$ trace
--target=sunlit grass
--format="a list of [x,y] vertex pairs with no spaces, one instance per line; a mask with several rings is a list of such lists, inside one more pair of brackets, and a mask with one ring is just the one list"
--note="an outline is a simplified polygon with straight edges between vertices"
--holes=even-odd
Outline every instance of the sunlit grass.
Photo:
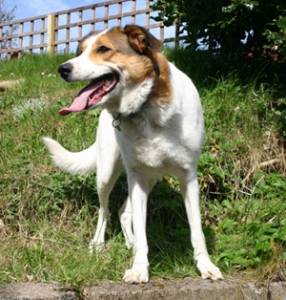
[[[50,136],[58,140],[71,150],[77,151],[93,144],[99,111],[95,111],[64,117],[58,115],[58,110],[71,101],[71,97],[77,92],[82,84],[67,84],[57,76],[57,68],[68,56],[26,56],[22,59],[0,64],[0,80],[24,78],[22,86],[14,90],[0,94],[0,218],[3,223],[0,227],[0,281],[60,281],[77,287],[103,279],[120,280],[124,270],[131,264],[131,253],[125,247],[118,220],[117,211],[127,194],[126,181],[122,178],[112,194],[111,206],[112,214],[111,223],[108,229],[108,240],[106,248],[101,253],[90,255],[88,251],[88,243],[95,230],[98,207],[94,173],[87,177],[65,174],[53,167],[41,140],[41,136]],[[206,141],[199,167],[204,228],[210,254],[227,276],[251,272],[257,278],[284,276],[282,270],[285,265],[286,221],[286,187],[283,160],[279,161],[284,151],[273,101],[272,91],[260,85],[242,83],[234,74],[225,78],[215,79],[203,78],[209,67],[207,62],[188,55],[181,55],[180,51],[169,51],[168,55],[190,74],[199,88],[205,113]],[[187,221],[177,181],[172,178],[168,178],[154,187],[150,198],[148,212],[148,237],[150,249],[151,276],[170,277],[199,276],[194,265]],[[278,162],[260,167],[261,163],[277,158]]]

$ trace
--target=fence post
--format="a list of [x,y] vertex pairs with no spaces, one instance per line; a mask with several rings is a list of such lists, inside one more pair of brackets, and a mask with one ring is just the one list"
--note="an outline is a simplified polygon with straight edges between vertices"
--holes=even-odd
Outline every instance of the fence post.
[[180,20],[178,19],[176,19],[175,24],[175,48],[178,48],[180,45]]
[[54,14],[49,14],[48,17],[48,31],[47,29],[48,35],[48,41],[47,50],[48,54],[54,54],[55,50],[55,19],[56,19]]

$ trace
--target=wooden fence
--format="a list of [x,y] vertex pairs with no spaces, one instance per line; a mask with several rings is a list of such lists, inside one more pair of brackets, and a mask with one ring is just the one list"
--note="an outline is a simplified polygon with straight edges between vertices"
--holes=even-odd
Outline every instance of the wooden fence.
[[0,24],[0,58],[8,58],[19,53],[27,52],[34,53],[41,53],[45,52],[52,53],[67,53],[75,51],[77,42],[85,35],[91,31],[100,31],[109,27],[119,25],[123,26],[127,24],[134,23],[138,24],[146,28],[159,39],[165,42],[173,42],[178,44],[179,40],[179,33],[178,26],[174,26],[167,28],[160,22],[156,22],[152,17],[156,16],[157,12],[150,9],[150,0],[111,0],[90,5],[74,8],[45,15],[8,22]]

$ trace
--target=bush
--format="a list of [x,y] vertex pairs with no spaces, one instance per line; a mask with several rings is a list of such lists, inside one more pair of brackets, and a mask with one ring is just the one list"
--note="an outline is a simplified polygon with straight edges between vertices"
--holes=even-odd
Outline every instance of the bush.
[[264,59],[271,61],[285,62],[286,54],[286,4],[284,0],[275,0],[271,1],[263,0],[259,1],[255,0],[226,0],[228,1],[216,0],[193,1],[187,0],[157,0],[153,8],[160,11],[156,20],[163,20],[164,24],[168,26],[177,21],[181,26],[181,32],[186,32],[185,41],[189,47],[195,50],[199,48],[222,55],[226,58],[234,59],[239,58],[243,58],[247,60]]

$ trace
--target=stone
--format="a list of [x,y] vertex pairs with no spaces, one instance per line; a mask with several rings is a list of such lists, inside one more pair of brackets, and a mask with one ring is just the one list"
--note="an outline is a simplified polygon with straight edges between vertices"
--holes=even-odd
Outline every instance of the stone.
[[0,300],[78,300],[82,299],[89,300],[167,300],[286,300],[286,282],[282,282],[262,283],[256,284],[252,282],[246,282],[239,280],[230,279],[218,281],[205,280],[199,279],[186,278],[176,280],[154,279],[150,282],[146,284],[133,285],[125,283],[106,282],[101,282],[96,285],[85,287],[81,296],[75,291],[56,283],[52,284],[44,283],[17,283],[4,285],[0,286]]
[[80,298],[77,292],[68,289],[58,284],[36,283],[14,283],[0,286],[0,300],[79,300]]
[[286,282],[274,282],[269,285],[269,293],[271,296],[272,297],[268,299],[275,300],[286,300]]
[[186,278],[181,280],[154,280],[147,284],[133,285],[122,283],[105,282],[94,286],[86,287],[84,293],[87,299],[92,300],[158,300],[162,299],[167,300],[243,300],[247,299],[256,300],[286,300],[286,283],[271,283],[269,286],[265,285],[258,285],[237,280],[227,280],[215,281]]
[[17,80],[12,80],[0,81],[0,91],[4,91],[13,89],[19,87],[24,81],[23,79],[19,79]]

